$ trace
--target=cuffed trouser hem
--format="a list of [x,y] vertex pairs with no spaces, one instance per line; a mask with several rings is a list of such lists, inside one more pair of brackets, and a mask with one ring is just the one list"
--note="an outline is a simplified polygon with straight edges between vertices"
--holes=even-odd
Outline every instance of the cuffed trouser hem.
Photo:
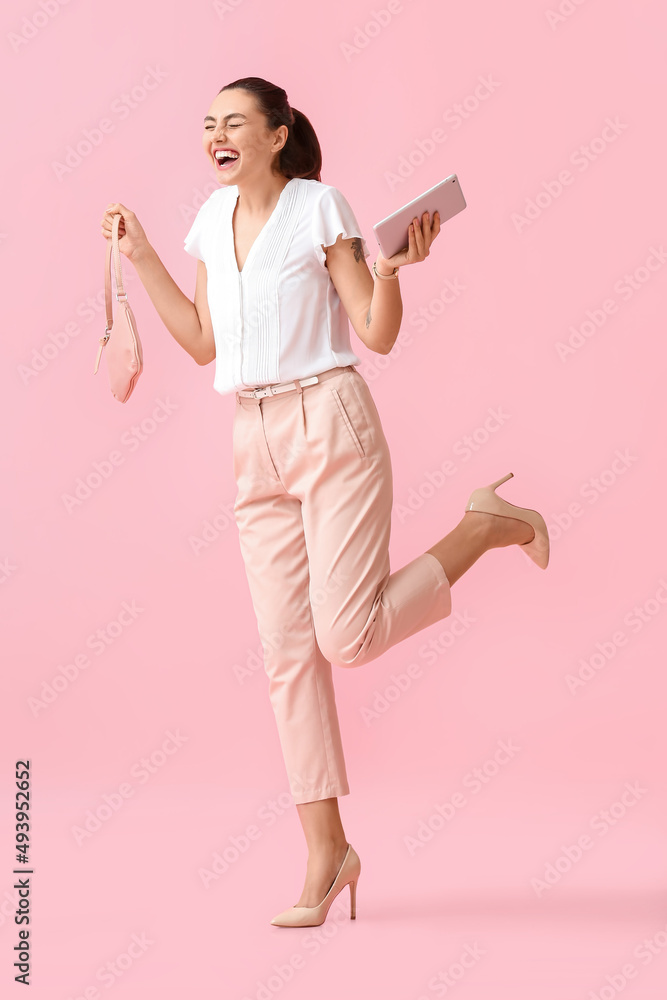
[[303,804],[314,801],[319,801],[330,798],[339,797],[350,794],[349,784],[345,783],[344,785],[331,785],[324,788],[317,789],[292,793],[292,796],[295,804]]

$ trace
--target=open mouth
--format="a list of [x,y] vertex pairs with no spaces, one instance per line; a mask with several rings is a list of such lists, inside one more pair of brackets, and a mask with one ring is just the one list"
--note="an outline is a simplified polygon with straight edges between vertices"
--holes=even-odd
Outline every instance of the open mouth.
[[217,169],[224,170],[230,169],[236,162],[239,158],[239,154],[235,151],[231,150],[217,150],[213,153]]

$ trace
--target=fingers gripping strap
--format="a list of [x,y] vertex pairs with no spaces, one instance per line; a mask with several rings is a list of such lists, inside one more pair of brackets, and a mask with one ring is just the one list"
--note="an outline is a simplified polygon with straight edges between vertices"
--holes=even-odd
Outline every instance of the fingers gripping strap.
[[116,289],[118,299],[127,298],[123,286],[121,264],[121,255],[119,247],[119,226],[122,216],[118,212],[114,217],[113,221],[112,240],[112,244],[115,267]]

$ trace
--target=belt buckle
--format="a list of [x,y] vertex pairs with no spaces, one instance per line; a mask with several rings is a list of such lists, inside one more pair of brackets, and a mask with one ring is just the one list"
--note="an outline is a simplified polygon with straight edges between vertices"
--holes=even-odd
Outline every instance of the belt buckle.
[[256,388],[252,390],[248,390],[248,395],[254,398],[262,398],[273,394],[271,386],[266,386],[264,387]]
[[[293,380],[287,383],[279,383],[276,385],[270,385],[252,390],[251,393],[254,398],[262,398],[268,396],[277,394],[283,391],[289,391],[293,388],[295,389],[300,385],[306,385],[313,384],[319,381],[319,376],[314,376],[307,379],[299,379]],[[281,390],[279,386],[285,387]],[[290,390],[286,389],[289,385]]]

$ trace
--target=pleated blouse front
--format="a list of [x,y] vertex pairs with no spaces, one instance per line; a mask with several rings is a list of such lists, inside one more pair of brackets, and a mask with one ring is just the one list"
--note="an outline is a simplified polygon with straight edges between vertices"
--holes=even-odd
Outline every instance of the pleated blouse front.
[[239,389],[304,378],[332,367],[361,363],[351,347],[349,321],[328,271],[323,247],[334,245],[340,233],[345,238],[360,237],[365,258],[371,254],[350,205],[338,189],[312,179],[292,178],[285,186],[272,213],[252,245],[241,272],[238,268],[234,248],[232,218],[239,194],[236,184],[215,190],[199,210],[186,237],[185,251],[206,263],[208,300],[216,346],[214,389],[223,395]]

